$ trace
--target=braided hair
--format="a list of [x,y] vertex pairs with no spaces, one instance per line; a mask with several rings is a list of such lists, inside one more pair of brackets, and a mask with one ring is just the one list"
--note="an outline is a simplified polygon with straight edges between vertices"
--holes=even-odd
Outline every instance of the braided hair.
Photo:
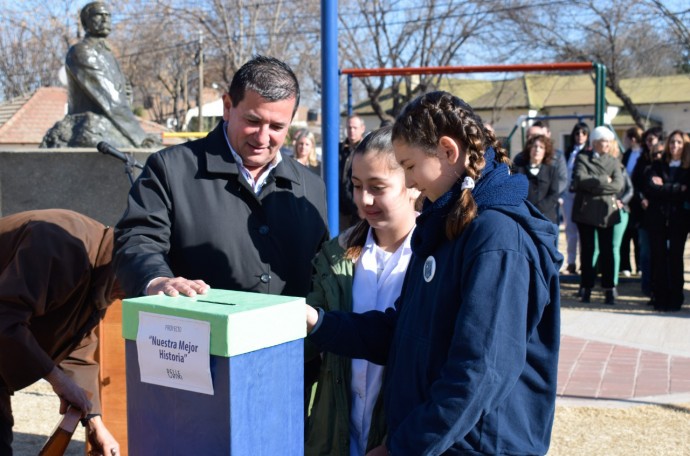
[[[494,133],[486,129],[481,119],[466,102],[448,92],[436,91],[421,95],[407,104],[397,118],[393,127],[392,138],[394,142],[400,141],[423,150],[429,155],[436,156],[436,150],[442,136],[447,136],[456,141],[467,155],[468,164],[465,168],[465,175],[477,181],[485,165],[484,152],[489,147],[493,147],[496,161],[510,165],[510,160]],[[477,215],[477,207],[470,189],[464,189],[447,218],[445,232],[449,239],[457,238]]]

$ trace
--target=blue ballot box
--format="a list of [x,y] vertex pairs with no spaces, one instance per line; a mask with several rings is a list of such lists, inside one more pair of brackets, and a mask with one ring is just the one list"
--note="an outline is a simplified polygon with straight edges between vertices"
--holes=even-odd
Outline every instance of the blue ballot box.
[[127,410],[129,455],[302,455],[304,434],[303,338],[306,334],[304,299],[300,298],[211,289],[208,294],[192,298],[182,297],[152,296],[123,300],[123,335],[126,341]]

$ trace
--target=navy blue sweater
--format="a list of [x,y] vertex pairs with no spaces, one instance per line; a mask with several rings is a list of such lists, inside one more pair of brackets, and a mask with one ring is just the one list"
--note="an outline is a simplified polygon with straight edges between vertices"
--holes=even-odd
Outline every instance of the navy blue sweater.
[[387,445],[392,455],[487,454],[545,454],[548,448],[555,407],[560,326],[559,270],[563,257],[555,250],[557,228],[526,201],[527,185],[523,176],[509,176],[506,166],[492,161],[488,150],[486,167],[473,192],[480,213],[457,239],[448,240],[444,233],[446,215],[459,196],[459,185],[425,209],[418,219],[412,242],[413,254],[398,305],[385,313],[373,311],[364,314],[324,313],[310,339],[326,350],[387,365],[385,395],[389,434]]

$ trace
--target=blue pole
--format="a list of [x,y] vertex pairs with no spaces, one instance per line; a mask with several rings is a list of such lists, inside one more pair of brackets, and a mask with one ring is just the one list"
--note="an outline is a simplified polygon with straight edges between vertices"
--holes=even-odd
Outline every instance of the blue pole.
[[339,82],[338,43],[337,38],[338,34],[337,11],[338,2],[331,0],[321,0],[321,6],[322,38],[321,42],[322,66],[322,130],[324,171],[327,193],[328,221],[331,236],[336,237],[339,233],[339,212],[338,189],[339,185],[338,166],[339,112]]

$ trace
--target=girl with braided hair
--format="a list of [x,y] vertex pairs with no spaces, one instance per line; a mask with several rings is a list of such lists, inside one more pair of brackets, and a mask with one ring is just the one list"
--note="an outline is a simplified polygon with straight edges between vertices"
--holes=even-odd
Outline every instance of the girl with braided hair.
[[507,154],[468,104],[447,92],[434,92],[417,97],[403,109],[392,130],[396,158],[405,171],[406,186],[419,189],[426,198],[411,240],[412,255],[403,287],[395,308],[359,314],[328,312],[307,307],[308,338],[325,350],[386,365],[384,408],[389,432],[384,446],[373,449],[369,455],[387,454],[433,455],[446,454],[547,454],[555,407],[560,318],[559,271],[563,259],[556,249],[557,228],[527,201],[528,184],[524,175],[510,175]]

